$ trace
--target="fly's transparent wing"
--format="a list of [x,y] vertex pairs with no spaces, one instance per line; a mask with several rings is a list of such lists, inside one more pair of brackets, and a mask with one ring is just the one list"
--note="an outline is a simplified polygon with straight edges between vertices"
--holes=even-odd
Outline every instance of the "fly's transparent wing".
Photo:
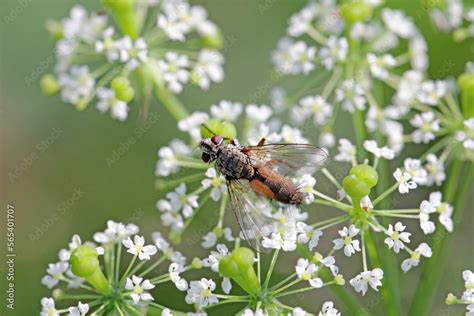
[[226,181],[232,209],[240,226],[242,234],[248,243],[255,251],[265,253],[269,251],[269,249],[262,247],[262,243],[263,237],[267,235],[272,224],[272,219],[263,214],[263,210],[267,209],[271,210],[272,207],[269,200],[257,196],[250,187],[247,180],[238,179]]
[[329,158],[329,154],[325,149],[309,144],[266,144],[268,145],[254,146],[249,146],[244,148],[244,151],[250,158],[255,167],[268,166],[281,174],[288,176],[300,176],[304,174],[312,174]]

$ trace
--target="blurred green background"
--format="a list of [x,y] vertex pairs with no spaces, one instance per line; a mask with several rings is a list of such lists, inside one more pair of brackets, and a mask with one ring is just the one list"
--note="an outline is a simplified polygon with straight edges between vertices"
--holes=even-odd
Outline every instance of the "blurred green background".
[[[84,240],[90,240],[94,232],[103,230],[108,219],[137,223],[148,238],[151,232],[160,228],[160,219],[154,205],[161,194],[154,190],[154,175],[158,148],[168,143],[172,138],[185,135],[177,131],[174,120],[155,103],[151,110],[160,116],[156,123],[144,128],[136,109],[131,109],[131,115],[125,123],[115,121],[92,108],[80,113],[56,98],[42,96],[37,82],[42,74],[51,71],[54,61],[53,43],[44,27],[45,19],[66,17],[72,4],[81,3],[91,9],[100,8],[98,1],[44,0],[5,0],[0,3],[1,21],[0,61],[1,129],[0,147],[2,172],[1,195],[1,246],[0,315],[38,315],[41,298],[52,293],[40,283],[48,263],[57,261],[57,252],[65,247],[74,233],[79,233]],[[190,110],[207,110],[210,104],[226,99],[247,103],[253,101],[268,103],[268,86],[271,69],[270,55],[279,38],[285,34],[288,17],[305,5],[307,1],[245,0],[221,1],[190,1],[204,4],[209,12],[210,18],[220,26],[226,36],[225,63],[226,79],[223,84],[213,85],[207,93],[187,88],[180,98]],[[455,44],[448,35],[440,34],[433,30],[420,1],[398,0],[385,3],[390,7],[404,8],[414,19],[428,41],[430,52],[430,74],[435,77],[444,77],[447,71],[456,75],[461,73],[467,60],[472,59],[473,43]],[[462,307],[448,307],[443,303],[448,290],[460,293],[463,287],[461,271],[474,265],[472,249],[474,217],[471,198],[463,221],[457,225],[445,271],[431,315],[462,314]],[[7,202],[15,206],[16,236],[16,301],[14,313],[5,308],[4,247],[6,211]],[[319,310],[321,303],[331,295],[323,291],[316,291],[293,303],[313,312]],[[400,282],[403,286],[402,305],[410,303],[420,271],[416,269],[401,277]],[[171,302],[172,307],[184,307],[184,296],[176,290],[164,291],[160,287],[154,292],[157,302]],[[139,127],[147,130],[142,137],[135,137],[135,141],[111,167],[105,161],[126,142]],[[364,298],[367,304],[375,304],[376,312],[382,305],[374,291]],[[187,236],[192,245],[198,245],[201,234],[189,232]],[[427,193],[422,191],[409,197],[417,204]],[[293,269],[294,257],[283,267],[278,267],[277,272]],[[185,252],[189,257],[205,254],[195,248]],[[326,238],[320,251],[324,253],[330,242]],[[47,144],[46,150],[38,150],[39,146]],[[302,81],[291,79],[294,85]],[[15,180],[8,176],[16,172]],[[217,209],[209,209],[211,216]]]

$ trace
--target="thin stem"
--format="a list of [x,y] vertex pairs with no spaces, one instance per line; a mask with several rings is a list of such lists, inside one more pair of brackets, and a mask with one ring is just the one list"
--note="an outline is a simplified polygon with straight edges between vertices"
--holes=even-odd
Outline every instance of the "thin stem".
[[120,265],[121,257],[122,248],[122,244],[120,241],[117,246],[117,254],[115,264],[115,269],[114,274],[115,272],[115,279],[116,283],[118,281]]
[[138,255],[135,255],[130,262],[122,277],[121,278],[119,283],[122,284],[124,281],[128,276],[130,271],[136,260],[137,256]]
[[276,294],[281,292],[288,288],[301,282],[303,280],[298,278],[289,283],[285,285],[280,288],[278,288],[272,293]]
[[309,26],[311,27],[308,27],[306,32],[309,36],[322,45],[325,45],[327,41],[327,38],[318,31],[313,27]]
[[267,273],[263,288],[266,289],[268,286],[273,270],[278,257],[279,251],[279,249],[276,249],[274,253],[268,270]]
[[339,219],[332,222],[332,223],[322,226],[316,226],[313,228],[317,228],[317,229],[322,231],[323,230],[338,224],[346,221],[350,219],[352,217],[349,215],[344,215],[346,216],[338,217]]
[[404,214],[392,213],[394,214],[388,213],[379,213],[376,215],[380,216],[389,217],[406,218],[419,219],[419,215],[410,215]]
[[280,282],[270,288],[271,289],[277,289],[281,286],[286,283],[290,280],[296,276],[296,273],[294,273],[290,275]]
[[322,98],[326,101],[336,86],[338,82],[341,77],[342,72],[340,68],[339,69],[338,67],[329,80],[321,94]]
[[139,274],[139,277],[143,277],[144,276],[151,271],[157,267],[164,261],[167,259],[165,258],[167,257],[163,256],[162,257],[145,270]]
[[280,293],[274,296],[277,297],[275,298],[286,296],[295,294],[312,290],[314,290],[317,288],[310,286],[308,287],[307,287],[299,289],[286,292]]
[[367,264],[366,252],[365,237],[365,232],[363,231],[361,232],[362,246],[362,252],[363,266],[364,272],[368,271]]
[[372,203],[374,207],[381,201],[386,197],[389,195],[398,188],[399,184],[398,182],[397,182],[376,198]]
[[336,207],[340,209],[345,211],[349,211],[351,208],[351,206],[347,204],[340,202],[322,193],[315,190],[313,190],[313,194],[317,196],[333,203],[334,205],[334,207]]
[[260,252],[257,252],[257,273],[258,283],[261,284],[261,259]]
[[227,204],[228,195],[224,193],[221,198],[221,203],[219,211],[219,218],[217,226],[221,228],[222,228],[223,224],[223,221]]

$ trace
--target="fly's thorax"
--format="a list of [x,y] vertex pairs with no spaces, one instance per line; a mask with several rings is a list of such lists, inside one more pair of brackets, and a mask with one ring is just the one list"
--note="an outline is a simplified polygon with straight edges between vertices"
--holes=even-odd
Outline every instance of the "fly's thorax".
[[218,156],[216,160],[216,165],[220,172],[227,176],[234,178],[241,179],[249,179],[253,177],[254,173],[254,169],[250,162],[249,157],[241,151],[239,147],[229,144],[221,148]]

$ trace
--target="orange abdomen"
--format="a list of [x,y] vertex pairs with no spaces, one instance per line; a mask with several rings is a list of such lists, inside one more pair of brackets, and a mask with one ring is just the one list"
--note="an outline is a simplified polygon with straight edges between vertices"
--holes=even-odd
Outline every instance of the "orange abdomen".
[[257,168],[258,174],[250,181],[250,185],[255,193],[266,198],[273,199],[286,204],[300,204],[303,200],[303,196],[302,194],[291,180],[283,176],[267,167]]

